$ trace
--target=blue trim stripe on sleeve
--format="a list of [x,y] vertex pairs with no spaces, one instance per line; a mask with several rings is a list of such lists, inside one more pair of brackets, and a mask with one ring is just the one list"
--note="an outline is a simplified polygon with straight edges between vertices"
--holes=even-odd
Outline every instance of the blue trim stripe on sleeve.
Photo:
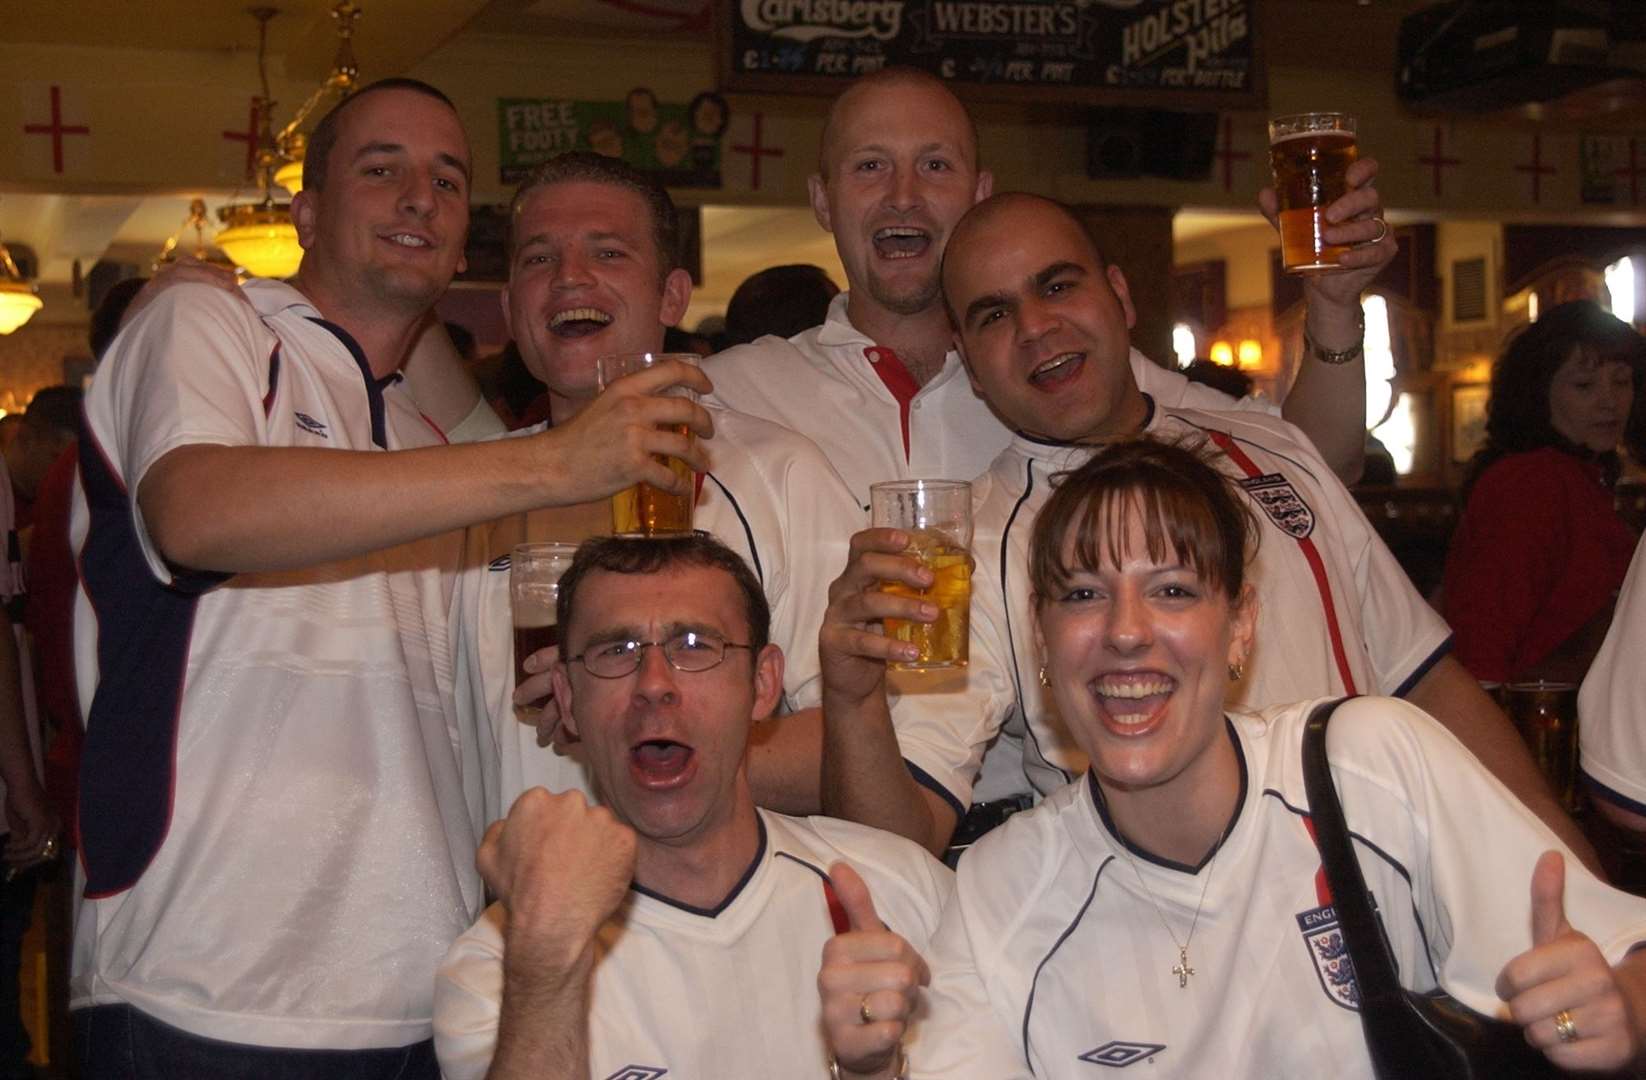
[[910,761],[904,759],[905,766],[916,782],[932,791],[944,800],[956,814],[957,822],[965,817],[967,809],[953,793],[928,773]]
[[1646,804],[1631,798],[1602,783],[1587,772],[1579,771],[1581,782],[1591,795],[1604,800],[1620,808],[1640,816],[1646,816]]
[[1449,634],[1445,640],[1410,674],[1396,688],[1392,696],[1403,698],[1419,683],[1440,660],[1451,653],[1454,646],[1453,635]]

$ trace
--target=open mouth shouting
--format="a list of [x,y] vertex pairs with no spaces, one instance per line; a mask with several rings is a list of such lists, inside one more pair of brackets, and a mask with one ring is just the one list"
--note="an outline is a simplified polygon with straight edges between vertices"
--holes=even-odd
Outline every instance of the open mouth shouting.
[[891,260],[915,258],[926,253],[932,246],[932,235],[926,230],[911,226],[897,225],[876,230],[872,238],[874,249],[880,258]]
[[577,307],[560,311],[551,316],[548,326],[551,333],[562,339],[572,339],[586,336],[599,332],[613,321],[610,313],[594,307]]
[[680,787],[687,783],[696,772],[695,750],[691,747],[668,738],[642,740],[630,747],[629,764],[631,775],[642,788],[654,791],[664,791]]
[[1176,680],[1157,672],[1108,673],[1092,681],[1089,686],[1096,702],[1099,719],[1107,731],[1122,736],[1136,736],[1148,734],[1158,726],[1170,697],[1177,687]]
[[1085,352],[1063,352],[1042,362],[1031,371],[1028,377],[1029,383],[1039,389],[1048,390],[1057,388],[1076,378],[1084,366],[1086,356]]

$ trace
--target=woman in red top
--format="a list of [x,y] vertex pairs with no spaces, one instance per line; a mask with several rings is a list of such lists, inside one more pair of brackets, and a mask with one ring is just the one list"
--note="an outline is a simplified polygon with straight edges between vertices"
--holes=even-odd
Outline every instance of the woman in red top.
[[1646,447],[1646,409],[1637,405],[1637,392],[1646,369],[1646,338],[1590,300],[1560,304],[1515,337],[1494,367],[1485,446],[1472,460],[1464,486],[1465,512],[1449,549],[1443,595],[1444,614],[1454,629],[1457,658],[1480,680],[1504,681],[1523,676],[1594,619],[1606,613],[1627,570],[1637,537],[1614,510],[1612,490],[1620,468],[1617,444],[1625,441],[1638,458]]

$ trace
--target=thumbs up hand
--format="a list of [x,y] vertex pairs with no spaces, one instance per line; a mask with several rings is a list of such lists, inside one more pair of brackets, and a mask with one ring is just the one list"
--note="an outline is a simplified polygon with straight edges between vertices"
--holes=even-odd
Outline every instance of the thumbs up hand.
[[1532,947],[1507,963],[1498,976],[1497,991],[1530,1044],[1542,1050],[1552,1063],[1566,1070],[1605,1071],[1617,1070],[1634,1061],[1642,1048],[1639,1015],[1625,996],[1624,980],[1638,989],[1646,988],[1642,976],[1646,958],[1637,952],[1613,970],[1593,940],[1573,929],[1564,914],[1564,858],[1558,851],[1547,851],[1539,858],[1530,881]]
[[850,866],[839,862],[830,868],[830,880],[850,925],[833,936],[825,946],[818,981],[826,1039],[844,1077],[892,1077],[901,1057],[900,1046],[920,999],[920,988],[929,982],[928,966],[916,950],[879,920],[868,886]]

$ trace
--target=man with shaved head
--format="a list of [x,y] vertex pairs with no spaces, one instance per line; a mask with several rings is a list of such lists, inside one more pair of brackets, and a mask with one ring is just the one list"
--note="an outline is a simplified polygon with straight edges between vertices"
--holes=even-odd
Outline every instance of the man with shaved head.
[[[834,299],[824,324],[785,340],[769,337],[719,354],[705,365],[719,403],[799,430],[820,447],[866,510],[872,482],[914,477],[970,479],[983,472],[1012,439],[1011,422],[977,394],[952,343],[952,328],[940,296],[939,266],[945,247],[961,215],[992,192],[993,178],[980,162],[976,129],[966,110],[940,79],[913,69],[889,69],[854,82],[832,105],[820,142],[819,170],[808,182],[818,224],[834,235],[849,289]],[[1337,464],[1356,472],[1363,441],[1364,371],[1360,356],[1360,292],[1395,255],[1396,245],[1375,217],[1379,199],[1370,184],[1378,165],[1368,157],[1350,167],[1350,192],[1328,211],[1342,223],[1327,230],[1329,241],[1358,245],[1345,256],[1345,272],[1311,276],[1306,283],[1308,351],[1285,408],[1315,439],[1335,435]],[[1273,412],[1266,399],[1235,399],[1188,381],[1128,348],[1121,358],[1138,385],[1160,403]],[[818,735],[813,728],[775,725],[756,759],[760,774],[789,787],[810,783],[815,770],[796,765],[815,758]],[[1014,761],[995,759],[975,793],[979,820],[989,820],[1021,795],[1021,772]],[[825,782],[826,811],[851,817],[854,808]],[[944,785],[915,772],[914,778],[938,796]],[[1261,203],[1272,212],[1272,192]]]
[[[730,407],[784,423],[816,441],[865,507],[872,482],[908,477],[971,478],[984,470],[1010,439],[1009,427],[972,391],[958,357],[950,349],[951,329],[939,295],[938,260],[959,216],[993,190],[993,176],[981,165],[976,128],[964,107],[939,78],[918,70],[893,68],[859,79],[833,102],[820,142],[818,172],[808,180],[812,206],[820,226],[832,233],[849,283],[822,325],[788,339],[767,338],[717,355],[707,368],[718,400]],[[1286,415],[1323,442],[1346,448],[1331,455],[1356,472],[1362,443],[1363,365],[1355,361],[1336,367],[1306,358],[1286,404]],[[1351,252],[1346,273],[1312,276],[1307,283],[1309,357],[1359,353],[1359,293],[1396,252],[1395,242],[1382,237]],[[1233,399],[1192,383],[1131,350],[1127,358],[1140,385],[1162,402],[1273,410],[1270,402]],[[1377,167],[1369,160],[1356,166],[1349,179],[1356,190],[1368,185]],[[1342,242],[1365,240],[1362,229],[1342,237]]]
[[[1209,444],[1248,495],[1260,536],[1249,575],[1259,600],[1256,644],[1243,671],[1231,671],[1230,706],[1253,709],[1284,702],[1358,693],[1404,696],[1436,717],[1579,852],[1589,849],[1557,804],[1507,721],[1450,653],[1450,631],[1412,586],[1349,494],[1298,429],[1262,412],[1167,406],[1140,388],[1125,360],[1136,309],[1126,279],[1067,208],[1036,195],[996,195],[973,208],[954,229],[943,264],[944,294],[972,384],[1016,434],[976,485],[971,661],[964,695],[907,696],[889,713],[883,686],[845,703],[825,689],[826,773],[848,817],[904,833],[938,850],[975,795],[985,750],[1020,762],[1015,783],[1027,801],[1062,787],[1088,767],[1045,686],[1028,571],[1029,529],[1063,473],[1077,468],[1107,442],[1143,434],[1172,441]],[[881,533],[866,532],[853,539],[857,561],[900,553]],[[1377,225],[1357,224],[1369,240]]]

